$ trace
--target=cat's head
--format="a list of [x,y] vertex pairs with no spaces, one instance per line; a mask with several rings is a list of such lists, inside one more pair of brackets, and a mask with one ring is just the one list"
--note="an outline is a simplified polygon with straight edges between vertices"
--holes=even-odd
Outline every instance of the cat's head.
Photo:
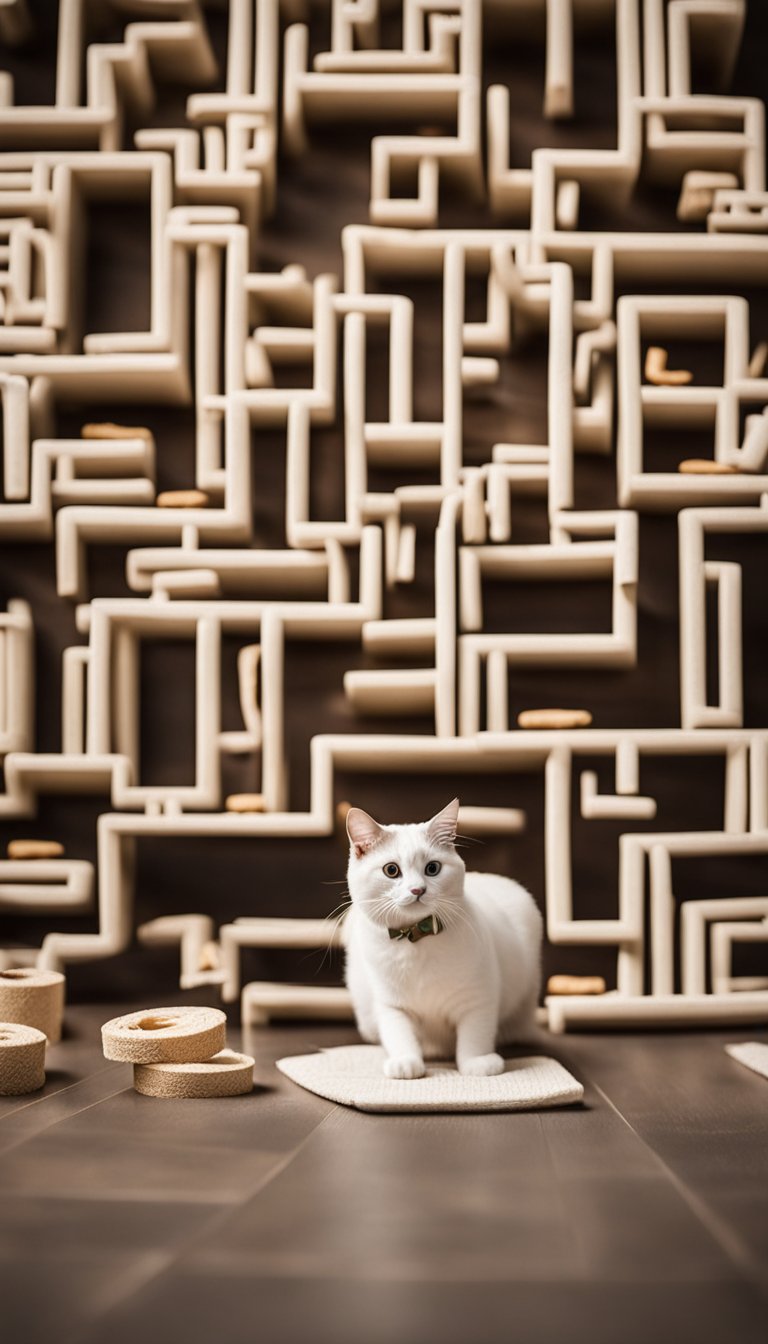
[[464,864],[454,846],[460,801],[455,799],[430,820],[422,823],[381,825],[362,809],[352,807],[347,816],[347,831],[350,842],[348,885],[353,902],[375,923],[390,928],[403,927],[435,913],[447,923],[452,923],[452,913],[463,899]]

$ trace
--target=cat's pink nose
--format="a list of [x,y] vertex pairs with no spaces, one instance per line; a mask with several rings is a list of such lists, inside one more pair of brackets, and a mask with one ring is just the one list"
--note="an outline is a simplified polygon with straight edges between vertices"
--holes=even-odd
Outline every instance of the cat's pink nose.
[[425,887],[415,887],[410,889],[410,893],[416,897],[419,897],[423,895],[425,891]]

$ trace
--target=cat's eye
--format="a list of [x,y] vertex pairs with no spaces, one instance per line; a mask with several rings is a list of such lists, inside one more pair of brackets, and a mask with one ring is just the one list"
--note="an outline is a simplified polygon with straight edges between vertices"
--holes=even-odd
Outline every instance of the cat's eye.
[[430,877],[436,876],[440,872],[442,865],[439,861],[434,860],[427,863],[425,869],[425,874]]
[[394,862],[389,862],[383,866],[383,873],[389,878],[393,879],[399,877],[401,873],[399,865]]

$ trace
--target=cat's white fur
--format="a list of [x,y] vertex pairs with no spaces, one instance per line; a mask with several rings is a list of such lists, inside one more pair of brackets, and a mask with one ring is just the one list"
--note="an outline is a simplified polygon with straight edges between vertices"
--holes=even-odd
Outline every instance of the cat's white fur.
[[[351,808],[346,819],[350,848],[348,883],[352,903],[346,917],[346,976],[360,1033],[368,1041],[381,1043],[386,1051],[385,1073],[392,1078],[417,1078],[425,1073],[424,1057],[455,1058],[460,1073],[484,1076],[502,1072],[505,1064],[495,1047],[531,1035],[539,995],[542,917],[531,895],[519,884],[503,876],[467,871],[454,845],[459,807],[457,798],[426,824],[380,825],[361,809]],[[443,932],[414,941],[390,939],[389,928],[406,928],[434,913],[444,924]],[[430,860],[442,866],[435,877],[424,874]],[[390,862],[398,865],[399,875],[392,878],[383,871]]]

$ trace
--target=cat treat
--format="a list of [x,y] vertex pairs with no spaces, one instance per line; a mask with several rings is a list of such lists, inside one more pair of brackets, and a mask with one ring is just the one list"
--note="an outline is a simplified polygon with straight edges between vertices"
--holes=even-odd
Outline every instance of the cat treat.
[[550,977],[547,983],[547,993],[551,995],[603,995],[606,991],[606,980],[600,976],[581,976],[558,974]]
[[81,438],[88,440],[129,440],[142,439],[150,442],[154,437],[148,427],[120,425],[112,422],[93,422],[84,424],[81,429]]
[[60,842],[51,840],[27,839],[16,839],[8,842],[7,849],[7,856],[9,860],[22,861],[41,859],[53,859],[63,857],[65,852],[64,847]]
[[227,811],[237,813],[259,813],[265,810],[264,796],[259,793],[242,793],[229,795],[225,801],[225,807]]
[[165,491],[158,494],[155,500],[155,505],[160,508],[202,508],[207,506],[210,498],[206,492],[196,489]]
[[668,351],[662,347],[650,346],[647,351],[644,367],[644,372],[646,380],[651,383],[662,386],[681,386],[690,383],[693,377],[692,371],[683,369],[672,370],[667,367]]
[[342,800],[336,805],[335,816],[337,825],[343,828],[346,826],[346,820],[352,805],[347,800]]
[[686,475],[725,475],[738,473],[739,469],[735,464],[719,462],[713,459],[685,459],[678,464],[678,473]]
[[519,713],[517,718],[518,726],[523,729],[530,730],[562,730],[590,726],[592,722],[591,712],[580,709],[544,708],[526,710]]

